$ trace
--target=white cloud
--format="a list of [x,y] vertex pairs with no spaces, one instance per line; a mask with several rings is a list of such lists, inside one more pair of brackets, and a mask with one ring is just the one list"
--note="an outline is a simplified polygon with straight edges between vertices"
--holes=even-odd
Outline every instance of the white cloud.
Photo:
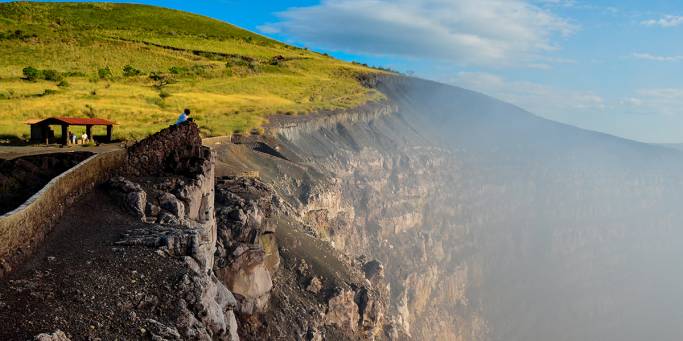
[[683,61],[683,56],[666,56],[656,55],[648,53],[642,53],[638,52],[632,54],[632,57],[636,59],[652,61],[663,62],[678,62]]
[[484,93],[519,106],[531,112],[551,118],[566,118],[577,112],[590,113],[603,110],[607,108],[605,101],[602,97],[591,92],[563,89],[526,81],[516,81],[508,80],[493,74],[477,72],[461,72],[453,79],[449,83]]
[[626,112],[640,114],[655,115],[680,116],[683,112],[683,88],[650,88],[637,90],[632,96],[625,99],[621,102]]
[[630,95],[621,99],[607,99],[593,92],[566,89],[524,81],[509,80],[493,74],[478,72],[461,72],[455,77],[445,82],[455,85],[481,92],[519,106],[533,113],[561,121],[573,121],[578,113],[584,115],[599,113],[614,113],[632,115],[655,115],[672,117],[683,116],[683,88],[647,88],[636,90]]
[[260,27],[261,31],[268,33],[282,33],[298,41],[324,48],[354,53],[443,60],[460,64],[496,66],[537,64],[543,53],[558,49],[554,38],[571,34],[577,29],[574,25],[544,9],[524,0],[324,0],[321,4],[307,7],[293,8],[279,14],[281,21]]
[[675,27],[683,24],[683,16],[666,15],[658,19],[652,19],[641,21],[641,24],[648,26],[658,26],[667,28],[671,27]]

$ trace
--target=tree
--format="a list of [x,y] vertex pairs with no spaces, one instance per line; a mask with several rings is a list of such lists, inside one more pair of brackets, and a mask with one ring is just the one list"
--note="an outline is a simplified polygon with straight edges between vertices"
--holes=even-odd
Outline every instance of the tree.
[[131,77],[140,75],[142,72],[139,70],[130,65],[127,65],[123,67],[123,73],[125,77]]
[[42,77],[41,71],[31,66],[27,66],[29,67],[25,67],[22,71],[24,78],[25,79],[29,81],[34,81]]
[[100,79],[109,79],[113,78],[113,75],[111,70],[109,66],[105,67],[98,70],[98,75]]

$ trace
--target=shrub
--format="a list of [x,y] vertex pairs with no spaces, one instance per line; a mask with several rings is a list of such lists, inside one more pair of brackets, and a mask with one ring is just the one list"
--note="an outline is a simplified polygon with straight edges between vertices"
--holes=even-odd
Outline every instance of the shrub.
[[45,96],[56,94],[58,91],[51,89],[45,89],[43,93],[40,95],[39,95],[40,97]]
[[21,30],[17,30],[13,31],[10,30],[5,32],[0,32],[0,40],[20,40],[27,41],[31,39],[32,38],[37,38],[37,34],[33,33],[34,34],[29,34],[25,33]]
[[25,67],[22,71],[24,78],[25,79],[29,81],[35,81],[38,79],[42,78],[42,74],[41,71],[31,66],[27,66],[29,67]]
[[63,80],[63,78],[62,74],[52,69],[42,70],[43,77],[45,80],[52,81],[59,81]]
[[139,75],[143,73],[139,70],[130,65],[127,65],[123,67],[123,75],[126,77],[131,77]]
[[167,98],[170,97],[171,97],[171,93],[168,92],[162,89],[159,93],[159,96],[162,100]]
[[174,67],[169,68],[169,72],[172,74],[183,74],[188,72],[188,69],[184,67],[172,66]]
[[57,86],[62,88],[69,87],[70,85],[70,84],[67,80],[64,80],[60,81],[57,85]]
[[98,77],[101,79],[109,79],[113,78],[113,75],[111,70],[109,66],[108,66],[104,68],[100,68],[98,71]]
[[65,77],[84,77],[87,75],[83,72],[79,71],[67,71],[69,72],[64,72],[63,75]]
[[171,78],[166,75],[163,74],[158,72],[151,72],[149,76],[151,80],[155,81],[154,87],[158,89],[162,89],[164,87],[169,84],[174,83],[174,79]]

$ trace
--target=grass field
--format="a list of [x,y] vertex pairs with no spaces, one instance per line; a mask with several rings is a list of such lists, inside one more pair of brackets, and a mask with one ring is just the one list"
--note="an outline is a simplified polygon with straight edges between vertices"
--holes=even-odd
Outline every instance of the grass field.
[[[280,113],[298,115],[321,109],[348,108],[383,97],[379,92],[364,87],[356,80],[359,73],[382,72],[281,43],[213,19],[178,11],[142,5],[79,3],[18,3],[0,3],[0,136],[26,138],[30,131],[23,121],[54,116],[99,117],[114,120],[119,124],[114,130],[115,139],[136,139],[144,137],[173,122],[183,108],[189,107],[206,137],[249,131],[265,123],[269,115]],[[34,80],[27,80],[23,71],[29,65],[40,73]]]

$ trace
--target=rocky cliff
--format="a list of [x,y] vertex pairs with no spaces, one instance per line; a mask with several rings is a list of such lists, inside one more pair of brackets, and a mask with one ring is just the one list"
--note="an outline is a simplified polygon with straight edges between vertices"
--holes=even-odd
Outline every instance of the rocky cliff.
[[[373,337],[396,339],[400,338],[466,340],[484,338],[487,328],[476,302],[469,300],[467,293],[475,289],[476,281],[466,261],[472,245],[471,236],[465,226],[455,223],[459,208],[451,205],[453,201],[451,191],[458,177],[456,160],[448,149],[441,147],[398,114],[395,106],[390,103],[374,103],[350,112],[323,113],[295,121],[280,120],[270,129],[271,137],[253,137],[242,140],[240,145],[218,146],[219,168],[257,170],[263,179],[272,185],[306,227],[307,233],[347,257],[362,264],[367,273],[382,273],[382,287],[386,292],[387,306],[380,333],[372,333]],[[274,153],[255,147],[265,143]],[[356,315],[353,324],[362,324]],[[292,280],[280,277],[281,281]]]
[[[647,306],[650,311],[663,311],[667,300],[678,301],[682,297],[667,289],[653,290],[646,278],[668,289],[683,283],[672,262],[680,247],[677,225],[683,218],[674,205],[682,199],[680,187],[683,159],[678,152],[571,127],[539,118],[521,109],[474,92],[420,80],[392,77],[365,79],[364,84],[381,90],[388,98],[386,102],[369,104],[354,110],[274,119],[265,136],[239,137],[236,144],[217,145],[217,174],[256,174],[287,203],[306,235],[328,244],[330,249],[366,269],[380,263],[388,296],[382,320],[382,331],[372,337],[393,339],[500,340],[640,339],[650,334],[673,340],[680,332],[671,315],[659,314],[655,318],[629,308],[633,304]],[[271,302],[318,285],[280,272],[272,276],[274,288],[293,283],[288,294],[271,291]],[[336,310],[324,304],[313,311],[329,315]],[[270,306],[270,314],[286,311],[283,306]],[[282,252],[283,264],[290,262],[296,258]],[[352,320],[359,326],[363,318],[356,314]],[[322,329],[323,336],[337,335]],[[275,323],[266,313],[265,322]],[[347,332],[346,337],[363,337]]]

